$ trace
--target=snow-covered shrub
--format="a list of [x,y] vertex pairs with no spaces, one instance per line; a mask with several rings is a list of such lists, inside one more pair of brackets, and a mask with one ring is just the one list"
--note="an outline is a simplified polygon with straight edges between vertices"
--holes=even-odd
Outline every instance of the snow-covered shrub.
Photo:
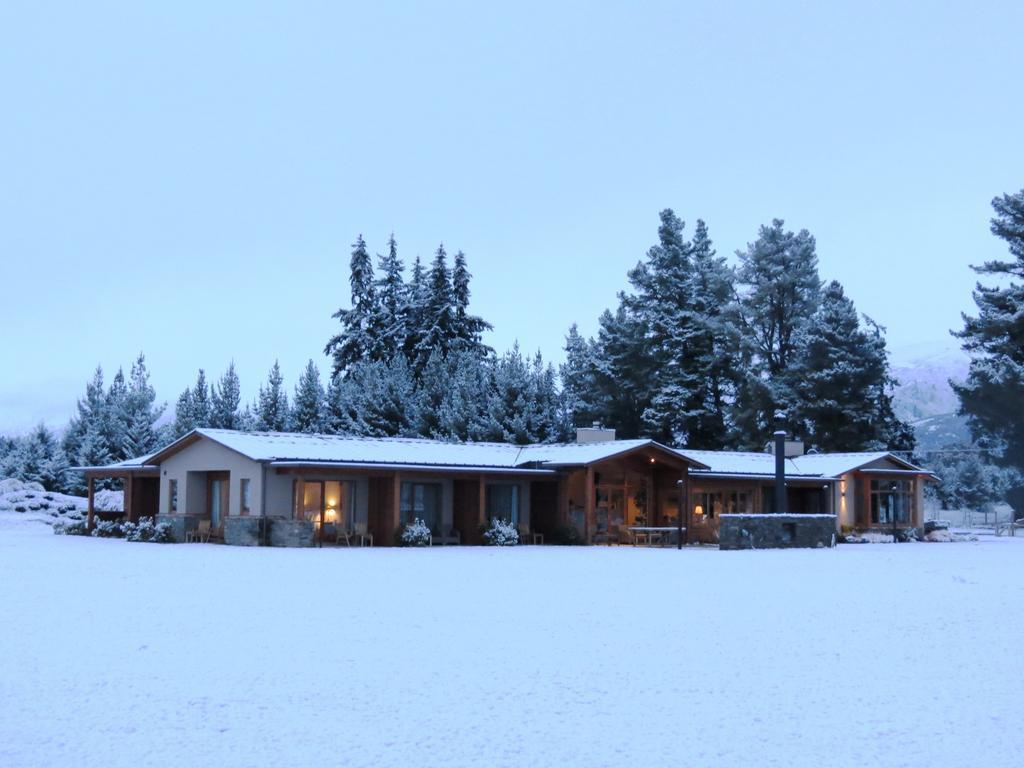
[[94,508],[97,511],[114,512],[121,512],[124,508],[124,495],[123,491],[104,489],[94,493]]
[[428,546],[431,541],[431,531],[421,519],[417,518],[410,523],[406,525],[401,534],[401,541],[404,546]]
[[107,538],[123,538],[125,534],[121,524],[116,521],[98,521],[90,534],[94,537]]
[[165,522],[156,523],[153,517],[142,517],[138,523],[124,522],[121,527],[127,541],[137,541],[163,543],[171,541],[171,525]]
[[28,509],[25,505],[19,504],[14,507],[14,512],[24,513],[28,511]]
[[78,508],[76,504],[70,503],[65,503],[57,506],[57,511],[62,514],[68,514],[77,512]]
[[495,517],[491,522],[490,526],[483,534],[483,539],[486,544],[493,546],[513,546],[519,544],[519,535],[515,526],[510,522]]
[[80,520],[76,521],[58,522],[53,525],[53,534],[64,535],[89,536],[89,532],[86,522]]

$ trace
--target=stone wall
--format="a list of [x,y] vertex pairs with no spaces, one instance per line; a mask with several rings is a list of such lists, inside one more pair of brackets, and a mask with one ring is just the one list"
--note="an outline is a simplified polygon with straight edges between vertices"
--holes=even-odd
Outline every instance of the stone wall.
[[225,519],[224,540],[225,544],[241,546],[259,546],[264,543],[263,535],[265,518],[257,516],[229,516]]
[[298,520],[283,518],[269,518],[269,545],[279,547],[312,547],[315,543],[315,527],[313,521]]
[[784,548],[816,548],[833,546],[836,533],[836,519],[835,515],[813,514],[724,514],[720,516],[719,545],[721,550]]
[[171,537],[174,542],[181,543],[185,542],[186,533],[197,529],[199,520],[201,516],[197,515],[177,514],[178,515],[158,514],[155,519],[155,523],[168,523],[171,528]]

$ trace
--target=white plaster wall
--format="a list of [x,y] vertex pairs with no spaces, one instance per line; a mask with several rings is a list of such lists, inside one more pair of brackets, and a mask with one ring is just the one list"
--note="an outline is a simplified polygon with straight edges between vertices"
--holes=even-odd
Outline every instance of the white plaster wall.
[[160,465],[160,512],[166,514],[170,512],[169,480],[174,479],[178,481],[178,514],[206,515],[206,472],[229,472],[229,498],[228,515],[239,515],[241,510],[240,481],[244,477],[250,480],[252,507],[251,515],[261,514],[260,504],[262,481],[262,468],[260,463],[247,458],[206,438],[202,438],[167,459]]

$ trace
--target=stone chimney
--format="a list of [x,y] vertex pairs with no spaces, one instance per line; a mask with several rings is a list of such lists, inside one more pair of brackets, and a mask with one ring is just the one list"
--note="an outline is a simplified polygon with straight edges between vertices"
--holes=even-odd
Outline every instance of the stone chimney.
[[613,428],[604,428],[599,421],[594,421],[592,427],[579,427],[576,431],[576,440],[577,444],[582,444],[598,442],[613,441],[616,439],[616,430]]

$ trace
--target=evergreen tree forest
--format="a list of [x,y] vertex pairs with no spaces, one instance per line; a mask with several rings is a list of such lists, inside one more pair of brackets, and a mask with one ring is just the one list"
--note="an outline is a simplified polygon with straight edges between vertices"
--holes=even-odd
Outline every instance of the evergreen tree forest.
[[245,403],[234,361],[211,377],[201,368],[165,418],[141,353],[126,376],[119,369],[108,385],[99,367],[87,383],[75,415],[60,439],[42,425],[26,436],[0,439],[0,475],[36,479],[55,490],[80,491],[81,482],[70,466],[93,466],[144,455],[198,427],[523,443],[571,440],[575,428],[597,422],[616,428],[621,438],[648,436],[671,445],[708,449],[764,449],[777,411],[786,411],[791,431],[819,450],[913,449],[912,431],[892,414],[892,387],[883,329],[859,312],[840,284],[820,277],[814,237],[807,231],[792,232],[778,218],[761,227],[754,239],[731,260],[718,253],[706,223],[698,219],[691,229],[669,208],[660,213],[652,244],[627,274],[616,305],[599,314],[595,337],[585,338],[574,324],[565,335],[565,360],[559,367],[518,347],[498,353],[483,341],[491,324],[471,310],[472,277],[466,255],[439,245],[426,264],[417,257],[407,269],[393,235],[375,259],[361,234],[347,257],[348,284],[336,313],[337,331],[322,348],[328,374],[311,358],[289,388],[275,360],[252,402]]

